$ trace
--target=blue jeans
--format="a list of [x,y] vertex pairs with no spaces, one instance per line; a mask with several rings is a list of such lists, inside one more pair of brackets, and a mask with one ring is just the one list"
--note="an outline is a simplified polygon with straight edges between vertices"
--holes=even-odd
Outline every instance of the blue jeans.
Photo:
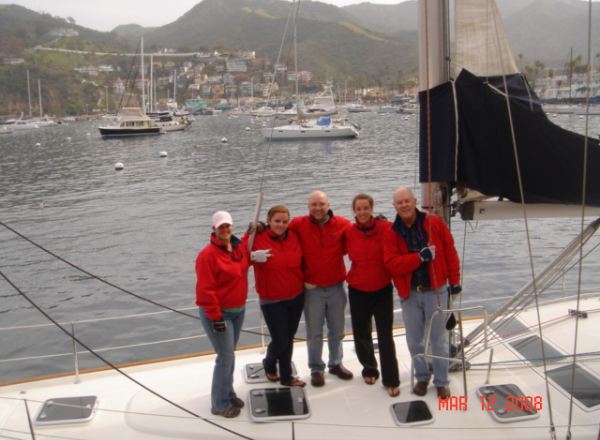
[[245,313],[245,309],[239,312],[231,312],[223,311],[223,317],[226,323],[226,330],[220,333],[213,331],[212,320],[207,317],[202,307],[199,307],[199,313],[200,319],[205,332],[211,342],[214,349],[217,355],[213,372],[211,395],[212,410],[217,411],[222,411],[226,409],[230,406],[230,399],[236,395],[233,389],[233,376],[235,365],[235,356],[234,351],[237,345],[240,335]]
[[343,283],[337,285],[325,287],[318,287],[305,291],[305,297],[304,310],[306,326],[308,355],[308,366],[312,372],[324,372],[325,364],[322,359],[323,337],[323,326],[326,320],[328,332],[328,345],[329,353],[328,368],[341,364],[343,355],[342,342],[344,337],[345,319],[345,310],[347,298]]
[[[428,360],[421,356],[414,358],[415,354],[424,353],[424,341],[426,324],[438,308],[445,309],[447,304],[447,288],[444,284],[440,289],[423,292],[411,291],[409,298],[401,300],[402,313],[406,331],[406,339],[410,353],[413,358],[416,378],[418,382],[429,382],[431,376],[428,365]],[[433,355],[449,357],[448,332],[445,327],[448,313],[438,313],[433,322],[430,335],[430,348],[429,353]],[[448,373],[449,360],[432,359],[434,379],[433,383],[435,387],[449,386]]]

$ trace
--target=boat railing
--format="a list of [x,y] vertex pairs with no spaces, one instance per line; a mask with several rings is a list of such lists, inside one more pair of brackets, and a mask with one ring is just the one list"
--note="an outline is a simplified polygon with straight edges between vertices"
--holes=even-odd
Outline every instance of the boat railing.
[[[483,314],[483,321],[481,325],[484,332],[484,350],[488,348],[488,326],[489,316],[485,306],[477,305],[479,306],[442,309],[437,309],[426,323],[425,329],[424,348],[423,353],[418,353],[413,356],[411,360],[411,388],[415,387],[415,370],[414,366],[416,358],[421,357],[426,360],[437,359],[447,360],[450,362],[457,362],[457,357],[434,355],[430,353],[431,338],[431,334],[433,323],[438,316],[450,318],[455,312],[458,316],[457,320],[461,345],[465,343],[462,322],[462,313],[467,312],[478,312]],[[464,350],[461,349],[456,352],[462,365],[463,379],[463,395],[467,395],[467,381],[466,377],[467,361]],[[489,374],[493,357],[493,350],[491,348],[488,369],[488,377],[485,381],[489,380]]]
[[[74,321],[63,322],[59,322],[60,325],[71,330],[71,344],[72,350],[68,352],[55,353],[42,355],[24,356],[0,359],[0,364],[66,357],[71,356],[74,376],[74,383],[79,383],[80,367],[79,355],[87,353],[87,350],[79,350],[76,335],[77,326],[112,321],[146,318],[153,316],[176,313],[170,310],[163,310],[163,311],[140,313],[97,318]],[[206,334],[200,333],[196,335],[134,343],[100,348],[93,350],[97,353],[136,348],[169,343],[201,339],[206,339]],[[16,332],[25,330],[42,329],[56,327],[52,322],[45,324],[34,324],[5,327],[0,327],[0,333],[5,332]],[[245,328],[246,331],[258,334],[260,337],[260,346],[262,350],[266,350],[265,325],[264,320],[261,313],[259,316],[259,323],[257,327]],[[176,312],[196,311],[198,307],[185,307],[187,308],[176,309]],[[249,299],[246,303],[258,303],[257,299]]]
[[[72,369],[67,366],[61,367],[64,374],[68,374],[68,371],[74,371],[77,380],[80,369],[80,356],[88,354],[87,350],[81,350],[75,339],[75,333],[85,325],[127,320],[154,317],[176,313],[170,310],[161,310],[152,312],[136,313],[63,322],[59,322],[63,327],[71,329],[72,336],[69,345],[71,349],[47,354],[40,354],[28,356],[24,355],[11,357],[3,356],[0,360],[0,366],[14,364],[21,362],[31,362],[72,357]],[[153,340],[101,347],[94,351],[101,353],[114,352],[125,350],[130,350],[145,347],[158,347],[168,344],[176,343],[181,344],[196,341],[204,342],[207,336],[200,332],[196,334],[163,338],[158,338]],[[261,313],[257,313],[258,322],[254,322],[250,327],[243,327],[242,331],[260,338],[252,346],[259,346],[265,352],[268,340],[268,333]],[[46,323],[42,324],[29,324],[5,327],[0,327],[0,334],[48,329],[54,327],[54,323]],[[493,303],[511,298],[509,297],[480,298],[462,301],[463,304],[474,303]],[[197,307],[176,308],[176,312],[183,312],[196,311]],[[467,307],[460,309],[465,312],[481,310],[482,307]],[[250,298],[247,303],[254,306],[258,305],[258,299]],[[394,315],[401,315],[401,308],[394,308]],[[565,292],[564,285],[560,297],[564,296]],[[350,322],[349,314],[346,314],[346,321]],[[476,316],[477,312],[471,315]],[[455,311],[459,309],[451,309]]]

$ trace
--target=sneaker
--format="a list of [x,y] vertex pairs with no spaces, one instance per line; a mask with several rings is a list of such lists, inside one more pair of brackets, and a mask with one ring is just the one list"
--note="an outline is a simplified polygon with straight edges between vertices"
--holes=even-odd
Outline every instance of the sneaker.
[[220,411],[215,410],[211,408],[211,413],[215,415],[218,415],[227,418],[232,418],[237,417],[240,413],[240,408],[230,405],[229,407],[224,410]]
[[329,368],[329,373],[334,375],[343,380],[349,380],[353,378],[353,373],[347,369],[341,364],[339,364],[331,368]]
[[437,394],[438,398],[443,399],[445,399],[451,396],[451,393],[449,387],[443,386],[439,386],[441,387],[437,387]]
[[414,386],[413,391],[413,393],[419,396],[423,396],[427,393],[428,383],[429,382],[420,381]]
[[239,408],[243,408],[245,404],[243,400],[236,396],[234,396],[230,398],[230,404],[234,407]]
[[315,387],[320,387],[325,385],[325,381],[323,372],[315,372],[311,373],[311,385]]

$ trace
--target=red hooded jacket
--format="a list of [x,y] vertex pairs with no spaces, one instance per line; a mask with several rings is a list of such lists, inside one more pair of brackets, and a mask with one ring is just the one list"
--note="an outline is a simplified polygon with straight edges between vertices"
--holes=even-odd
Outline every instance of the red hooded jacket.
[[346,276],[346,270],[343,257],[345,253],[344,232],[351,224],[349,220],[343,217],[335,216],[330,210],[330,219],[322,226],[308,215],[292,219],[288,228],[297,234],[301,243],[304,260],[303,265],[304,281],[321,287],[333,286],[344,281]]
[[385,267],[383,259],[383,245],[384,235],[391,227],[391,223],[387,221],[373,218],[366,226],[355,222],[345,232],[346,249],[352,264],[346,279],[349,285],[354,288],[366,292],[374,292],[380,290],[390,283],[391,279],[391,275]]
[[232,252],[228,251],[226,245],[221,242],[212,234],[210,243],[197,255],[195,267],[197,277],[196,290],[196,304],[204,309],[208,318],[215,320],[222,318],[222,309],[231,308],[238,308],[244,306],[247,298],[248,288],[247,274],[249,266],[249,255],[246,249],[236,237],[232,237]]
[[[252,250],[271,249],[271,255],[265,263],[252,263],[254,269],[256,290],[260,298],[264,300],[285,300],[293,298],[302,293],[304,287],[302,269],[302,250],[300,242],[295,233],[288,231],[284,237],[278,237],[269,229],[262,233],[256,234]],[[245,245],[250,236],[247,232],[242,241]]]
[[[424,229],[427,233],[429,245],[435,245],[435,259],[427,264],[431,288],[436,289],[446,284],[454,285],[460,283],[460,264],[452,235],[442,219],[434,215],[425,215],[424,220]],[[384,263],[392,276],[393,282],[401,298],[408,298],[411,290],[411,275],[422,263],[418,252],[409,253],[404,237],[392,227],[384,235],[383,249]],[[401,221],[397,216],[396,222]]]

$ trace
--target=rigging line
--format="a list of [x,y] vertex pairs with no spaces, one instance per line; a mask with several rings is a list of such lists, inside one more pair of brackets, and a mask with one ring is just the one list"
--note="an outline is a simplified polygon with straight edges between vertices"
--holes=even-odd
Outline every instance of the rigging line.
[[[578,269],[576,311],[579,311],[580,305],[582,276],[583,267],[581,260],[583,257],[583,238],[582,233],[585,227],[585,214],[587,190],[587,179],[588,157],[589,141],[588,143],[589,127],[590,85],[591,85],[591,42],[592,20],[592,4],[590,0],[588,2],[588,23],[587,46],[587,68],[586,113],[583,152],[581,192],[582,192],[581,207],[581,220],[580,224],[581,232],[581,240],[579,250],[580,263]],[[580,314],[576,313],[574,328],[573,353],[573,360],[571,370],[571,390],[575,390],[575,368],[577,360],[577,349]],[[567,435],[568,440],[571,438],[571,428],[574,405],[574,392],[570,392]]]
[[[564,272],[564,267],[568,265],[580,246],[580,241],[579,237],[575,237],[566,247],[564,251],[560,254],[546,267],[542,271],[538,278],[538,292],[543,292],[556,282],[561,271]],[[533,295],[530,282],[516,293],[502,311],[495,313],[490,321],[494,323],[496,329],[514,319],[519,312],[527,305]],[[588,225],[584,233],[587,242],[599,225],[600,218]],[[468,336],[480,334],[475,338],[470,341],[472,342],[481,339],[481,325]],[[495,321],[502,313],[503,321],[495,324]],[[468,351],[476,351],[476,344],[471,344],[469,348],[473,349]]]
[[31,436],[32,440],[35,440],[35,433],[32,422],[28,404],[27,399],[23,399],[23,402],[25,407],[28,423]]
[[[200,320],[199,316],[186,313],[182,311],[160,303],[148,298],[142,296],[108,281],[88,271],[47,249],[3,222],[0,220],[0,226],[4,227],[26,241],[57,259],[92,278],[113,288],[141,300],[149,303],[157,307],[162,308],[177,314],[194,319],[198,321]],[[242,329],[241,332],[261,336],[263,333]]]
[[0,225],[4,227],[26,241],[59,260],[94,279],[99,281],[124,293],[128,294],[158,307],[166,309],[178,314],[198,320],[200,319],[198,316],[192,315],[163,304],[157,302],[148,298],[143,297],[133,292],[123,288],[92,273],[82,268],[49,250],[19,232],[0,220]]
[[141,52],[141,40],[140,40],[136,49],[134,56],[131,61],[128,71],[127,79],[125,85],[125,89],[126,93],[123,93],[121,96],[118,107],[117,112],[123,107],[123,100],[127,98],[127,102],[124,104],[127,106],[129,102],[129,94],[131,94],[134,89],[135,85],[135,81],[131,82],[132,73],[133,73],[135,69],[135,73],[134,78],[137,77],[137,72],[136,61],[138,53]]
[[[71,435],[67,436],[66,434],[52,434],[43,432],[38,435],[45,439],[71,440],[85,440],[90,438],[88,437],[75,437]],[[27,434],[26,432],[18,429],[2,428],[2,430],[10,433],[17,434],[23,434],[23,435]],[[20,440],[24,438],[23,436],[18,437],[18,439],[13,437],[7,436],[0,434],[0,438]]]
[[[267,96],[267,103],[270,103],[276,76],[277,68],[279,66],[285,42],[286,39],[291,18],[293,17],[294,27],[296,22],[297,11],[299,8],[299,0],[298,3],[297,10],[294,11],[295,3],[296,0],[292,0],[288,14],[277,57],[273,70],[273,75],[271,79]],[[262,191],[266,166],[271,148],[270,141],[265,156],[265,160],[260,182],[260,193]],[[268,140],[272,141],[272,136],[275,125],[275,115],[273,115],[270,124],[271,133]],[[297,85],[297,57],[295,57],[296,63],[295,67],[296,83]],[[298,94],[297,86],[296,88],[296,95]],[[295,100],[298,101],[298,95]],[[295,39],[295,32],[294,37]]]
[[165,402],[207,423],[241,438],[251,440],[251,438],[210,420],[200,415],[169,399],[126,373],[121,369],[100,355],[60,324],[45,311],[17,286],[0,270],[0,276],[36,309],[47,319],[50,321],[71,339],[75,341],[88,351],[98,359],[129,380]]
[[[511,105],[505,71],[503,67],[502,79],[506,95],[505,101],[510,130],[513,152],[516,168],[519,191],[523,213],[530,268],[531,272],[538,325],[538,330],[540,337],[540,346],[543,359],[544,357],[543,365],[546,393],[549,410],[549,414],[550,434],[552,439],[556,439],[556,430],[554,422],[550,392],[550,387],[547,372],[547,366],[539,305],[539,296],[535,273],[531,240],[528,221],[528,217],[524,194],[522,177],[514,124],[513,122]],[[502,52],[500,42],[500,36],[498,31],[497,14],[494,14],[495,33],[498,50],[500,57],[501,65],[504,66],[504,58]]]

